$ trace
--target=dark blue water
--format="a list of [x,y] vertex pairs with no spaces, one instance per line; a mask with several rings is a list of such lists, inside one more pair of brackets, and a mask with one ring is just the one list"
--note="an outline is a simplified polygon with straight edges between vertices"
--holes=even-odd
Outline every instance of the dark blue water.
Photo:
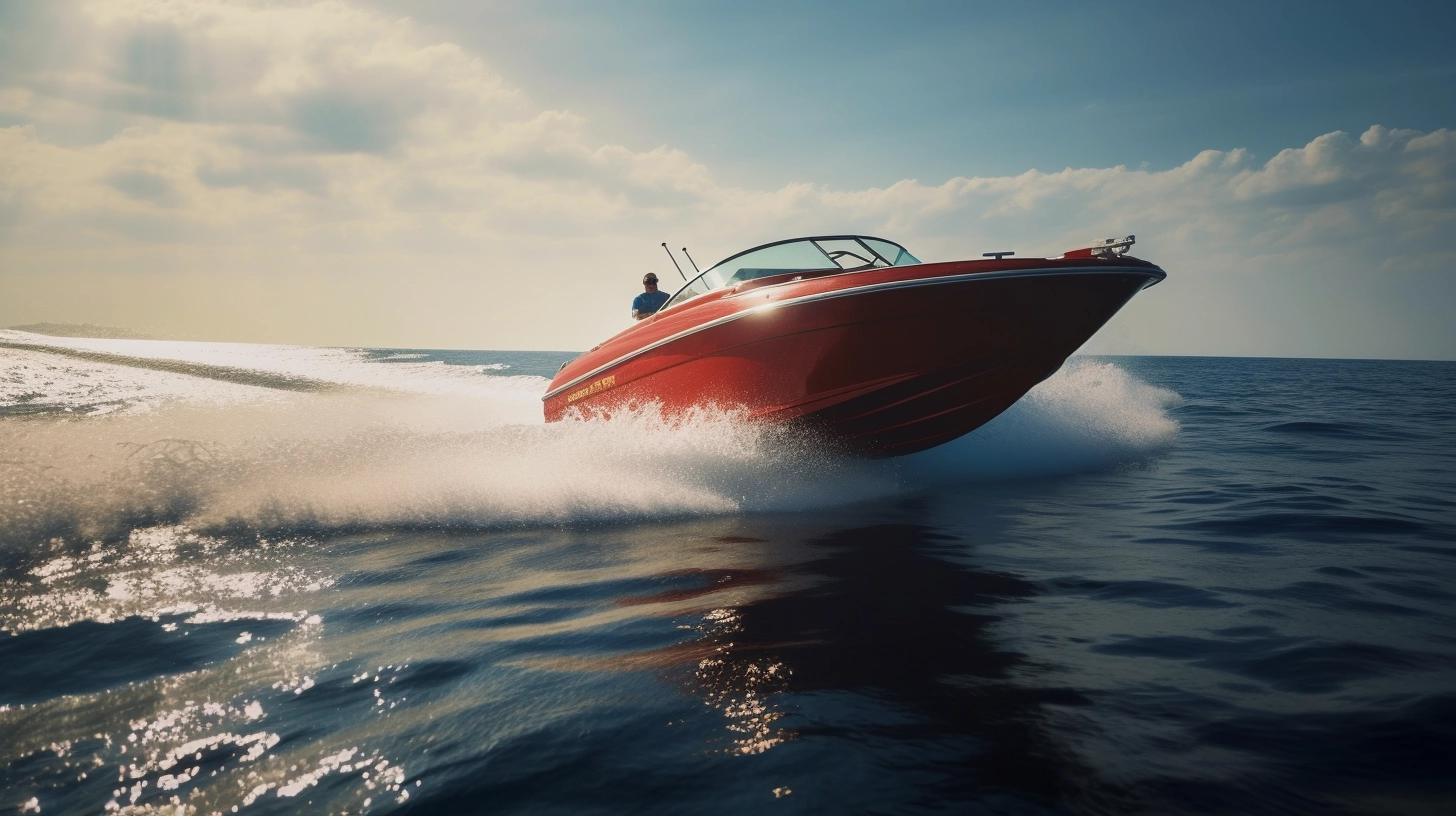
[[[1456,363],[1190,358],[1119,358],[1094,364],[1084,391],[1116,376],[1176,393],[1153,411],[1177,430],[1110,458],[1068,450],[1062,467],[1021,479],[1015,455],[1054,460],[1070,432],[1025,417],[987,430],[995,446],[954,448],[946,455],[1012,458],[927,479],[910,462],[875,471],[812,456],[754,467],[711,446],[667,456],[598,444],[588,428],[561,450],[543,428],[505,424],[488,432],[419,425],[407,446],[392,425],[334,476],[319,476],[346,449],[321,432],[267,435],[267,444],[212,440],[251,421],[193,402],[122,420],[146,463],[90,479],[74,437],[112,418],[10,417],[3,500],[40,502],[37,512],[10,511],[0,599],[0,808],[43,812],[350,813],[1208,813],[1431,814],[1456,812]],[[478,376],[545,375],[562,360],[487,353],[370,352],[368,363],[489,367]],[[294,462],[269,473],[266,502],[241,474],[264,460]],[[221,479],[229,490],[178,491],[178,481]],[[488,502],[499,493],[530,509],[513,514]],[[424,449],[410,470],[390,470],[405,451]],[[65,492],[80,487],[111,498],[80,502]],[[1116,399],[1087,405],[1143,415]],[[814,480],[833,482],[828,492],[793,492]],[[475,445],[465,470],[448,451]],[[607,509],[594,488],[627,498]]]

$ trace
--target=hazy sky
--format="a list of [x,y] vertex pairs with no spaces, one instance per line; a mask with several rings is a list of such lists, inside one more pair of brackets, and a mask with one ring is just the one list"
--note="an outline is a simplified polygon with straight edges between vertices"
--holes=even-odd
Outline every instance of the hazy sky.
[[1080,3],[482,2],[475,0],[248,2],[209,0],[0,0],[0,326],[43,321],[99,323],[170,337],[336,345],[584,349],[623,327],[642,272],[674,275],[658,244],[688,245],[701,264],[760,242],[816,232],[865,232],[901,241],[926,260],[947,260],[995,250],[1051,256],[1104,236],[1138,233],[1137,255],[1164,265],[1169,280],[1141,295],[1089,347],[1104,352],[1456,358],[1456,131],[1456,6],[1441,2]]

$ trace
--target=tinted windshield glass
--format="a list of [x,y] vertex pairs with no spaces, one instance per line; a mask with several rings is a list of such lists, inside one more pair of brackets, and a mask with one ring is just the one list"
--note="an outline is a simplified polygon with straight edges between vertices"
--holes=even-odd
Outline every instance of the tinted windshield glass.
[[722,279],[722,285],[780,273],[831,268],[837,265],[810,240],[792,243],[776,245],[741,255],[719,264],[708,271],[705,276],[716,276]]
[[892,265],[897,266],[916,264],[921,262],[903,248],[895,244],[882,240],[864,237],[863,242],[880,255]]
[[845,239],[823,239],[814,242],[841,268],[848,270],[877,266],[886,266],[891,264],[878,257],[876,253],[871,251],[858,239],[849,238]]
[[678,291],[662,309],[668,309],[700,295],[744,281],[762,277],[802,271],[843,269],[848,270],[919,262],[900,247],[887,241],[849,236],[809,238],[767,246],[732,257],[712,267]]
[[733,257],[711,268],[679,290],[663,308],[667,309],[692,298],[734,283],[780,273],[833,268],[837,265],[810,240],[775,245]]

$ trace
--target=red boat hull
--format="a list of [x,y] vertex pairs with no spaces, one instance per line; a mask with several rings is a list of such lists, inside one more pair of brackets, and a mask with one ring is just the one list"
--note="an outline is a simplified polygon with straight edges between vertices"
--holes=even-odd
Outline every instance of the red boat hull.
[[1134,258],[975,261],[898,267],[738,287],[704,296],[645,320],[563,367],[544,398],[546,420],[559,420],[578,411],[589,416],[655,403],[670,415],[699,405],[744,410],[758,420],[799,424],[854,451],[873,456],[894,456],[925,450],[970,432],[999,414],[1054,371],[1137,292],[1164,277],[1163,270]]

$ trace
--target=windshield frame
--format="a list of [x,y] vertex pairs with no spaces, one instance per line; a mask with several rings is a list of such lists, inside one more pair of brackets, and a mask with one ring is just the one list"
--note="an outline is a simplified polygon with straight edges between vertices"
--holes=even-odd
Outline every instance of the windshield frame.
[[838,266],[829,255],[825,254],[826,266],[814,269],[800,270],[804,272],[832,271],[848,273],[871,268],[888,268],[896,265],[898,258],[887,258],[866,241],[875,241],[895,247],[910,261],[897,265],[904,266],[917,264],[921,261],[897,242],[875,236],[851,234],[835,234],[798,237],[771,242],[749,248],[724,258],[701,272],[678,289],[658,311],[663,312],[727,286],[729,281],[683,297],[694,285],[706,280],[708,275],[737,259],[753,253],[779,246],[798,243],[810,243],[821,253],[825,252],[818,242],[853,240],[871,254],[872,258],[884,263],[884,267],[876,266],[874,260],[865,265],[849,268]]

